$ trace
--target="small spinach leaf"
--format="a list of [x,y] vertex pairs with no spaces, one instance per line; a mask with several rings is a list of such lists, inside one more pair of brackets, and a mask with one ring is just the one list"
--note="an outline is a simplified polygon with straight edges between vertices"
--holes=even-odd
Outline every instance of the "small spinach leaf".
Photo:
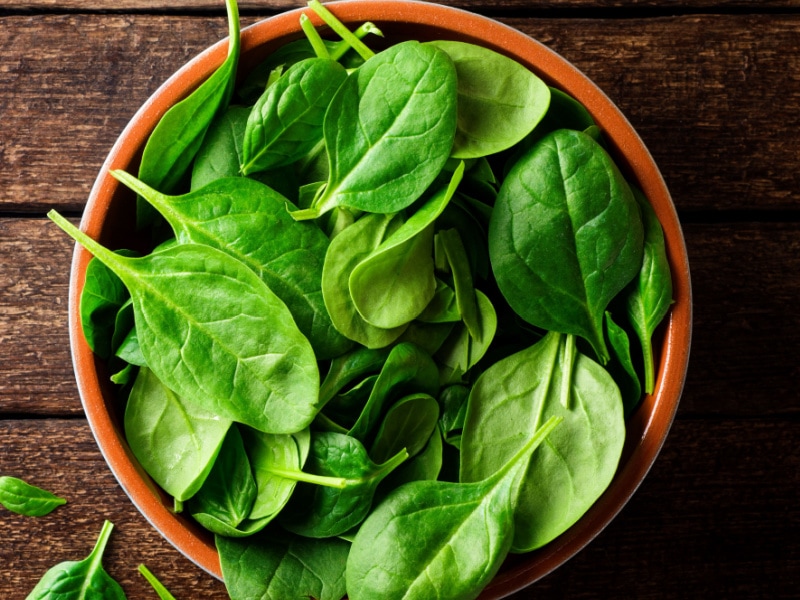
[[20,515],[38,517],[46,515],[67,502],[64,498],[55,495],[50,492],[30,484],[23,480],[12,476],[0,476],[0,504],[7,509]]
[[641,399],[642,390],[640,381],[633,364],[631,356],[630,341],[627,332],[612,319],[611,313],[607,311],[605,323],[607,336],[612,357],[607,367],[610,373],[619,386],[622,397],[626,417],[630,415]]
[[27,597],[26,600],[81,600],[85,599],[100,600],[125,600],[126,596],[122,588],[102,567],[102,558],[113,528],[112,522],[105,521],[95,546],[87,558],[80,561],[65,561],[49,569]]
[[432,396],[425,394],[413,394],[400,399],[389,408],[376,434],[369,451],[370,458],[377,463],[385,462],[405,448],[410,458],[414,457],[422,450],[436,427],[439,415],[439,405]]

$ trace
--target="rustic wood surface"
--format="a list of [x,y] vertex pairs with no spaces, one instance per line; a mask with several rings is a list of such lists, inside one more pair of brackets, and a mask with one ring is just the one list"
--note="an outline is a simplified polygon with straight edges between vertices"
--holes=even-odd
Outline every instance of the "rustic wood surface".
[[[692,270],[695,310],[694,336],[688,381],[673,430],[651,472],[625,509],[597,539],[566,565],[513,598],[800,598],[800,357],[800,143],[800,0],[754,0],[455,0],[446,3],[494,16],[545,43],[574,63],[607,92],[637,128],[661,168],[682,219]],[[69,503],[43,519],[22,518],[0,508],[0,598],[23,599],[50,565],[86,556],[106,518],[117,526],[104,563],[132,600],[157,597],[135,570],[144,561],[179,599],[226,598],[223,585],[197,568],[160,537],[131,504],[107,468],[84,419],[72,372],[66,324],[68,273],[73,245],[43,217],[51,207],[77,219],[106,153],[137,108],[178,66],[227,33],[221,3],[208,1],[80,0],[0,0],[0,429],[0,473],[19,476],[69,498]],[[241,1],[245,23],[301,3],[290,0]]]

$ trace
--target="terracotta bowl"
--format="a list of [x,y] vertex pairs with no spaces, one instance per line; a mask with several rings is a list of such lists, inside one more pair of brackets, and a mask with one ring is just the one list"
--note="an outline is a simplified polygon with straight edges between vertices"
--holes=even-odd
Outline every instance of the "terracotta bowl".
[[[492,20],[454,8],[401,0],[357,0],[327,5],[339,19],[353,28],[365,21],[375,22],[391,42],[403,39],[452,39],[480,44],[516,59],[554,86],[570,94],[585,105],[607,137],[611,150],[624,172],[644,190],[663,225],[674,282],[674,303],[657,339],[658,376],[654,395],[648,396],[628,422],[628,437],[619,469],[611,485],[595,505],[573,527],[544,548],[528,554],[511,556],[480,598],[501,598],[538,580],[576,554],[614,518],[641,483],[663,445],[676,412],[685,379],[690,346],[692,315],[689,269],[681,228],[670,196],[658,168],[637,133],[609,98],[569,62],[523,33]],[[83,339],[78,306],[90,253],[77,246],[72,263],[69,304],[71,346],[78,387],[89,423],[104,456],[123,489],[150,523],[183,554],[214,576],[222,578],[213,537],[185,517],[172,513],[172,502],[143,471],[124,440],[121,410],[115,399],[105,364],[94,356]],[[143,146],[162,114],[196,87],[225,60],[228,40],[222,40],[189,62],[160,87],[139,110],[114,145],[92,189],[80,227],[88,234],[111,248],[130,247],[134,209],[133,196],[108,174],[112,168],[136,173]],[[303,35],[298,24],[301,8],[260,22],[243,30],[240,78],[277,47]],[[314,24],[322,23],[311,14]]]

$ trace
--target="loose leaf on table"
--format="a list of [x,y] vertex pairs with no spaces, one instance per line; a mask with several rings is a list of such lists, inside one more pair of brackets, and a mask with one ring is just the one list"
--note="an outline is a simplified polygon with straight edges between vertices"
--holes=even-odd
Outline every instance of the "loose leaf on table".
[[[186,98],[171,107],[162,117],[149,137],[142,156],[138,177],[148,185],[165,193],[172,193],[187,173],[209,127],[216,115],[225,110],[232,96],[240,50],[240,31],[238,9],[235,0],[226,0],[229,31],[227,58],[214,73]],[[137,204],[137,224],[140,228],[151,223],[155,215],[150,205],[140,200]]]
[[469,43],[454,41],[435,41],[429,43],[446,52],[453,61],[457,72],[458,90],[458,123],[454,145],[451,155],[456,158],[475,158],[493,154],[512,147],[526,136],[539,122],[547,111],[550,100],[550,91],[542,80],[518,62],[491,50]]
[[112,522],[105,521],[95,547],[86,559],[79,561],[69,561],[63,562],[51,568],[28,595],[26,600],[125,600],[126,596],[122,588],[102,567],[102,558],[113,528]]
[[176,600],[174,597],[166,588],[144,564],[140,564],[137,569],[153,588],[161,600]]
[[290,164],[302,158],[322,139],[322,128],[326,110],[333,96],[347,77],[346,69],[334,60],[323,58],[309,58],[291,66],[279,79],[264,92],[251,111],[245,131],[241,171],[244,175]]
[[364,522],[355,537],[347,563],[347,592],[352,600],[430,599],[428,598],[463,600],[475,598],[496,573],[508,552],[514,532],[514,516],[521,477],[532,455],[558,424],[559,419],[555,417],[542,424],[535,434],[529,434],[525,445],[492,475],[477,483],[454,483],[439,481],[416,481],[399,487],[382,501]]
[[433,257],[433,223],[447,206],[463,176],[464,166],[462,162],[454,173],[448,185],[438,190],[387,238],[352,270],[349,279],[350,294],[357,310],[367,322],[377,327],[388,329],[406,324],[423,312],[436,293]]
[[[309,425],[316,413],[319,378],[316,360],[309,342],[298,330],[287,308],[252,270],[222,251],[196,244],[175,245],[141,258],[120,257],[100,245],[52,210],[49,215],[54,222],[112,269],[126,285],[133,299],[138,338],[149,367],[164,384],[179,395],[220,416],[272,433],[296,432]],[[209,360],[212,355],[215,359],[211,369]]]
[[333,238],[326,253],[322,273],[322,290],[324,302],[332,322],[338,331],[348,338],[370,348],[382,348],[394,342],[403,332],[407,325],[386,329],[369,324],[358,312],[350,294],[349,278],[354,268],[376,248],[399,224],[399,219],[393,215],[373,214],[366,214]]
[[460,479],[465,482],[481,481],[497,471],[529,441],[531,433],[549,418],[558,417],[564,420],[532,457],[522,484],[515,516],[514,551],[528,551],[542,546],[563,532],[583,515],[607,487],[616,471],[625,437],[625,427],[622,402],[617,385],[601,366],[575,349],[574,337],[551,332],[534,345],[493,364],[478,378],[471,391],[461,440]]
[[235,539],[216,536],[216,542],[224,581],[231,600],[302,598],[314,598],[318,600],[340,600],[345,594],[345,567],[350,544],[338,538],[320,539],[309,539],[278,530],[269,530],[250,538]]
[[416,456],[424,447],[436,427],[439,416],[439,406],[435,398],[427,394],[413,394],[400,399],[389,408],[376,434],[369,451],[370,458],[377,463],[383,463],[405,448],[410,458]]
[[287,200],[272,189],[254,180],[239,177],[217,180],[198,190],[181,196],[170,196],[159,193],[123,171],[111,171],[113,175],[156,207],[173,229],[180,243],[204,244],[226,252],[253,270],[287,306],[301,332],[309,338],[318,358],[324,359],[339,355],[350,347],[351,343],[336,331],[324,305],[321,288],[323,263],[329,240],[315,223],[299,223],[292,219],[286,209]]
[[605,327],[610,350],[612,355],[607,368],[619,387],[623,401],[625,416],[630,415],[641,399],[642,393],[641,382],[633,364],[628,333],[614,321],[610,312],[606,311]]
[[0,504],[7,509],[20,515],[38,517],[46,515],[59,506],[66,504],[66,500],[48,491],[32,485],[21,479],[10,476],[0,476]]
[[403,450],[382,464],[376,464],[370,459],[364,446],[353,437],[333,432],[322,432],[315,435],[312,441],[312,449],[304,469],[309,473],[329,477],[341,477],[347,479],[342,489],[303,483],[298,486],[291,500],[280,516],[280,523],[288,530],[303,536],[317,538],[330,537],[343,534],[360,523],[370,510],[374,494],[379,483],[393,470],[408,458],[408,453]]
[[338,206],[379,213],[393,213],[410,205],[429,187],[444,166],[452,147],[456,124],[456,73],[452,62],[442,50],[413,41],[407,41],[394,45],[369,59],[346,80],[332,100],[325,118],[324,135],[330,168],[328,183],[311,208],[293,213],[297,219],[314,218]]
[[186,506],[193,518],[206,528],[215,533],[225,534],[238,527],[249,517],[258,492],[242,437],[237,427],[230,427],[216,460],[200,490],[188,501]]
[[603,335],[603,316],[608,304],[633,278],[641,267],[643,234],[639,209],[630,188],[609,156],[592,138],[581,132],[558,130],[539,141],[512,169],[501,187],[490,222],[489,247],[492,266],[499,288],[512,308],[529,323],[547,330],[579,335],[588,340],[602,363],[610,359]]
[[643,352],[645,372],[645,393],[652,394],[655,386],[655,370],[652,346],[652,337],[656,328],[666,315],[672,302],[672,282],[669,264],[667,257],[663,231],[656,215],[648,201],[638,189],[634,188],[634,194],[640,206],[645,227],[644,248],[644,257],[640,271],[632,283],[626,297],[629,320],[639,339]]
[[232,422],[204,409],[178,395],[165,386],[149,368],[141,367],[130,393],[125,410],[124,425],[126,439],[135,457],[157,484],[178,501],[188,500],[199,490],[209,473]]

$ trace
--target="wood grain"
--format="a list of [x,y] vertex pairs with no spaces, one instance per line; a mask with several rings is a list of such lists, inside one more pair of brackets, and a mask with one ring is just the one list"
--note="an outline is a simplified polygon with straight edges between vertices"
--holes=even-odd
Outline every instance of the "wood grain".
[[[437,3],[472,10],[489,10],[497,13],[512,10],[560,10],[591,9],[595,11],[616,9],[615,13],[651,9],[668,9],[671,14],[684,10],[699,10],[724,11],[748,9],[754,13],[752,0],[533,0],[502,0],[494,3],[489,0],[444,0]],[[32,11],[36,10],[82,12],[91,11],[140,12],[224,12],[224,3],[220,0],[173,0],[169,2],[149,2],[145,0],[0,0],[0,9]],[[268,12],[278,12],[305,5],[302,0],[239,0],[238,5],[242,13],[257,11],[261,14]],[[798,0],[760,0],[758,11],[780,8],[786,9],[800,7]]]
[[[796,589],[795,575],[800,567],[800,450],[795,442],[800,434],[800,423],[767,420],[733,421],[678,420],[654,468],[628,505],[598,538],[562,568],[512,598],[600,598],[621,597],[643,599],[694,598],[790,598]],[[106,570],[122,584],[130,600],[148,600],[155,597],[135,570],[140,561],[149,565],[177,598],[202,598],[210,600],[226,598],[223,585],[201,571],[170,546],[141,517],[114,480],[97,449],[86,424],[83,420],[0,421],[0,472],[20,476],[67,498],[70,503],[39,519],[20,517],[0,508],[5,543],[0,545],[0,560],[5,575],[0,581],[0,597],[14,599],[23,597],[49,567],[63,560],[83,558],[90,550],[105,518],[116,525],[105,561]]]
[[[544,42],[578,66],[615,100],[642,136],[660,166],[680,211],[760,210],[765,211],[798,210],[800,179],[794,133],[800,124],[800,81],[794,75],[800,68],[800,16],[702,15],[645,19],[505,19],[507,23]],[[0,123],[0,211],[36,213],[53,206],[80,211],[102,161],[128,120],[159,84],[191,57],[226,34],[224,17],[119,15],[0,16],[0,111],[4,116]]]
[[[800,313],[795,309],[800,295],[800,278],[786,275],[800,273],[800,224],[792,223],[686,224],[685,232],[692,271],[695,310],[694,339],[687,384],[680,411],[686,415],[724,415],[755,416],[797,414],[797,384],[800,368],[794,349],[800,347]],[[0,414],[76,415],[82,413],[69,357],[67,322],[68,274],[73,246],[71,240],[46,219],[0,218],[0,340],[4,350],[0,365]]]

